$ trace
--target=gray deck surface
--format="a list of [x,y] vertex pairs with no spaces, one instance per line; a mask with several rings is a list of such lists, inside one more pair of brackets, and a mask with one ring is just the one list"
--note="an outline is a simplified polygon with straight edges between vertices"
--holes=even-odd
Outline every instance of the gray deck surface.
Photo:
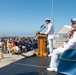
[[48,66],[49,68],[50,59],[52,58],[48,57],[38,57],[34,56],[34,57],[25,58],[20,60],[16,62],[6,66],[2,68],[0,68],[0,75],[62,75],[57,73],[55,72],[50,72],[46,70],[47,68]]

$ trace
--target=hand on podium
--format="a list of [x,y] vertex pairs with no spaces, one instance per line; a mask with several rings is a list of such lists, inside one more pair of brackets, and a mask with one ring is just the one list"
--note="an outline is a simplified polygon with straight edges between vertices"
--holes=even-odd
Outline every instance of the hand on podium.
[[40,34],[41,33],[37,31],[36,34]]
[[49,36],[44,32],[40,32],[40,34],[43,34]]

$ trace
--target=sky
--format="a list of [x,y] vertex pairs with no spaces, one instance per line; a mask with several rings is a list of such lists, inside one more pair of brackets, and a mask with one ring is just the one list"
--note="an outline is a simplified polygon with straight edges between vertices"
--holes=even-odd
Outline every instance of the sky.
[[[39,30],[41,25],[44,24],[45,24],[45,18],[50,18],[52,21],[52,0],[0,0],[0,35],[11,36],[35,36],[36,31],[38,31]],[[70,19],[73,18],[75,18],[76,16],[76,0],[54,0],[54,28],[56,32],[61,26],[66,25],[71,25]]]

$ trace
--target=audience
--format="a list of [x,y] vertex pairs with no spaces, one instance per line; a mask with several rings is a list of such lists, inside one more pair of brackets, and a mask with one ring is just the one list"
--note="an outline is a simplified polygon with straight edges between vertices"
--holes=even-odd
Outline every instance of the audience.
[[12,44],[9,38],[7,41],[7,46],[8,50],[13,50],[15,54],[16,53],[17,53],[16,47],[14,46],[12,46]]
[[[17,54],[24,52],[32,50],[37,49],[37,43],[38,45],[37,40],[38,39],[30,38],[31,37],[25,38],[20,38],[15,37],[11,38],[4,38],[4,46],[6,47],[4,47],[6,51],[8,50],[9,51],[13,51],[15,55],[16,52],[16,54],[19,53]],[[2,44],[1,40],[3,40],[1,37],[0,42],[0,46]]]

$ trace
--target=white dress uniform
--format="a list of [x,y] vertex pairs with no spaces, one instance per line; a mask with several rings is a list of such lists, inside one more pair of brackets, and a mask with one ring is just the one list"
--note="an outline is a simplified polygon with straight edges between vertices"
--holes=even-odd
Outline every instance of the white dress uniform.
[[74,32],[73,37],[70,39],[69,40],[68,44],[65,45],[64,48],[61,47],[54,50],[53,49],[52,57],[50,65],[50,67],[54,69],[55,68],[57,68],[58,62],[58,55],[62,53],[67,49],[74,48],[76,48],[76,32]]
[[49,49],[50,54],[52,54],[53,48],[53,44],[54,32],[54,28],[52,24],[50,23],[48,24],[48,28],[46,32],[44,33],[48,35],[48,37]]

